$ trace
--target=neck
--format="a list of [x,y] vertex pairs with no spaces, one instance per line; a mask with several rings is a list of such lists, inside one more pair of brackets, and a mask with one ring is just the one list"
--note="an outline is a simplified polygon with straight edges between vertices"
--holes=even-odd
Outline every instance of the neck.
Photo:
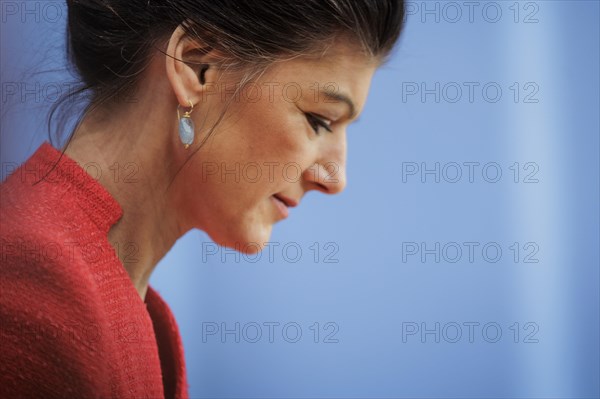
[[111,243],[140,296],[144,301],[151,274],[159,261],[187,230],[181,227],[176,215],[178,198],[173,194],[176,190],[167,190],[177,167],[169,164],[165,160],[176,159],[171,153],[174,149],[172,137],[164,133],[173,131],[174,116],[159,110],[141,113],[146,104],[139,104],[121,115],[117,113],[89,115],[83,120],[64,153],[83,166],[92,164],[101,171],[100,182],[120,205],[124,216],[110,229],[107,239]]

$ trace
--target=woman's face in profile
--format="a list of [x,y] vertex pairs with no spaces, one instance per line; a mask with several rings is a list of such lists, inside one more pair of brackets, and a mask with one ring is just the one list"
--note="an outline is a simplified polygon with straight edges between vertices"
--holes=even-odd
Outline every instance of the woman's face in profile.
[[201,107],[218,113],[228,99],[233,99],[225,117],[204,145],[190,160],[181,172],[184,183],[183,217],[186,222],[205,231],[216,243],[247,253],[255,253],[262,249],[269,240],[273,224],[285,218],[293,206],[301,206],[302,197],[311,189],[330,194],[340,193],[346,185],[346,128],[362,112],[376,65],[367,62],[361,54],[338,46],[319,59],[298,58],[274,64],[257,80],[245,87],[238,97],[232,97],[236,82],[218,81],[206,83],[202,101],[197,104],[191,116],[195,118],[197,143],[204,138],[211,123],[202,124],[202,116],[207,114],[196,110]]

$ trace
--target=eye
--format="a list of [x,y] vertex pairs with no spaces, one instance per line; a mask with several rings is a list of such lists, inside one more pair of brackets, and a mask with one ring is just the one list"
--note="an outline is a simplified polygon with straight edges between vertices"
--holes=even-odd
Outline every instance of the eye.
[[321,128],[321,127],[325,129],[329,132],[332,132],[331,125],[330,127],[331,122],[328,122],[326,119],[311,113],[306,113],[306,117],[311,126],[317,135],[321,134],[319,129]]

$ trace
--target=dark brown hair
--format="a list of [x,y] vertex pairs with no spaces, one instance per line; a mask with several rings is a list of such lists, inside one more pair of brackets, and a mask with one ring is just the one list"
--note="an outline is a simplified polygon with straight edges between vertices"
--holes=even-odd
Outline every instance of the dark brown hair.
[[119,98],[124,98],[133,93],[141,75],[148,63],[149,57],[162,41],[166,41],[180,24],[191,38],[197,38],[220,54],[225,54],[224,66],[248,71],[247,77],[278,60],[321,52],[335,38],[343,36],[381,64],[387,60],[402,31],[405,13],[403,0],[68,0],[67,53],[70,63],[82,85],[53,106],[49,114],[48,125],[51,133],[53,117],[59,116],[55,135],[58,141],[66,133],[61,131],[66,118],[70,117],[68,109],[60,110],[67,100],[85,96],[89,103],[78,121],[92,108]]

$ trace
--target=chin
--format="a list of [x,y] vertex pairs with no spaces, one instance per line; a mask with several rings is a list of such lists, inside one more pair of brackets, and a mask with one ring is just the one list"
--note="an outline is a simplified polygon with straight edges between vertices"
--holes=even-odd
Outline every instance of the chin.
[[271,224],[263,226],[254,226],[249,229],[240,228],[235,231],[228,231],[227,234],[215,236],[209,235],[212,240],[217,244],[221,246],[236,250],[238,252],[250,255],[257,254],[263,250],[271,237],[272,225]]

